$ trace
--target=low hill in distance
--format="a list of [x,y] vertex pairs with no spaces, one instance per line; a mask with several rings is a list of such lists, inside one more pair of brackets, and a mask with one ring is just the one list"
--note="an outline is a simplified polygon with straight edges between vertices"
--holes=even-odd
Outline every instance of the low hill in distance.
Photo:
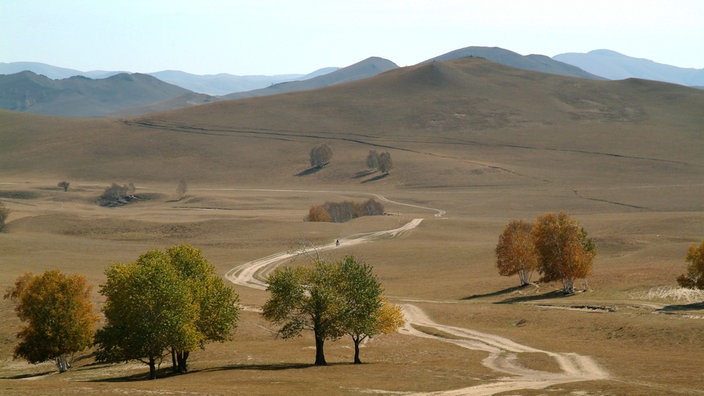
[[[0,108],[9,110],[39,114],[73,117],[103,117],[124,111],[174,99],[192,93],[188,90],[164,82],[146,74],[119,74],[103,79],[92,79],[78,76],[60,80],[52,80],[44,76],[29,72],[21,72],[13,75],[0,75]],[[143,115],[148,110],[136,112]],[[175,107],[162,107],[162,109],[172,109]]]
[[[0,120],[0,167],[4,175],[25,178],[35,175],[78,180],[163,181],[186,180],[255,186],[316,186],[320,183],[375,188],[383,186],[406,189],[465,188],[485,185],[564,188],[569,194],[584,193],[597,200],[618,202],[626,207],[703,207],[700,181],[703,173],[701,127],[704,123],[704,91],[645,80],[605,81],[585,80],[514,69],[472,57],[445,62],[435,62],[393,70],[368,79],[310,91],[233,101],[224,101],[127,120],[63,120],[18,113],[3,113]],[[367,184],[358,174],[366,169],[364,162],[369,149],[390,151],[395,166],[389,176]],[[299,176],[308,166],[308,153],[313,145],[327,142],[335,152],[331,165],[311,175]],[[681,199],[664,201],[639,189],[665,185],[682,185]]]
[[533,54],[524,56],[502,48],[494,47],[471,46],[456,50],[430,59],[424,62],[438,61],[439,62],[466,57],[474,57],[483,58],[496,63],[515,68],[545,73],[589,79],[603,79],[596,75],[588,73],[578,67],[552,59],[546,56]]
[[650,60],[631,57],[609,50],[602,49],[583,53],[567,53],[556,55],[553,59],[576,66],[589,72],[613,80],[617,80],[629,78],[637,78],[660,81],[689,86],[704,86],[704,69],[683,68],[654,62]]
[[226,99],[238,99],[251,97],[268,96],[292,92],[312,90],[347,82],[359,80],[375,76],[381,73],[398,68],[396,64],[386,59],[375,57],[371,57],[352,65],[312,78],[304,80],[287,82],[273,85],[266,88],[251,91],[235,93],[225,96]]

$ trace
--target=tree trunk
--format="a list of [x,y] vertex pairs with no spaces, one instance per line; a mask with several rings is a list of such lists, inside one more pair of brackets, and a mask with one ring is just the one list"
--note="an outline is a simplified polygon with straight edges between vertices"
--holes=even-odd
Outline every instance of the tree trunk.
[[175,349],[172,348],[171,350],[172,364],[172,371],[174,374],[178,373],[178,366],[176,357],[176,353]]
[[525,286],[530,284],[530,280],[532,273],[533,272],[525,269],[521,269],[518,271],[519,277],[519,279],[521,283],[521,286]]
[[182,351],[177,353],[178,371],[178,373],[187,373],[188,370],[187,365],[187,360],[189,355],[189,351]]
[[316,354],[315,365],[318,366],[323,366],[327,365],[324,354],[324,339],[320,337],[316,334],[315,336],[316,348]]
[[354,342],[354,346],[355,350],[354,355],[354,364],[360,364],[362,363],[359,357],[360,352],[360,348],[361,338],[353,338]]
[[58,368],[60,373],[64,373],[65,372],[71,367],[67,360],[65,355],[64,354],[57,356],[55,359],[57,367]]
[[574,280],[569,278],[564,278],[563,281],[563,286],[564,286],[563,290],[564,294],[570,295],[575,293],[574,284]]
[[154,380],[157,379],[156,366],[155,358],[150,356],[149,359],[150,379]]

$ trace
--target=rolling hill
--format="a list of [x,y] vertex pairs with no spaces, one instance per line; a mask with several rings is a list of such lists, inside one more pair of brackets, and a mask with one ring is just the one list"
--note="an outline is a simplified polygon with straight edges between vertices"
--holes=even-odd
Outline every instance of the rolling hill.
[[471,46],[464,48],[452,51],[427,60],[426,62],[437,61],[443,61],[467,57],[476,57],[483,58],[496,63],[515,68],[552,74],[590,79],[602,79],[601,77],[587,72],[573,65],[552,59],[546,56],[533,54],[524,56],[502,48],[494,47],[487,47]]
[[704,69],[684,68],[658,63],[645,59],[631,57],[609,50],[602,49],[583,53],[565,53],[552,57],[556,60],[576,66],[589,72],[613,80],[617,80],[629,78],[638,78],[691,86],[704,87]]
[[[52,80],[44,76],[29,72],[22,72],[11,75],[0,75],[0,108],[15,111],[72,117],[101,117],[177,98],[192,93],[187,90],[161,81],[151,76],[142,74],[119,74],[103,79],[91,79],[79,76],[58,80]],[[137,114],[144,114],[147,110],[143,110]]]
[[[0,167],[6,176],[53,175],[57,178],[151,181],[186,179],[252,185],[314,185],[325,183],[360,185],[355,175],[365,169],[364,160],[369,149],[391,150],[395,166],[392,176],[379,181],[374,186],[392,185],[398,188],[470,188],[477,185],[564,186],[570,191],[593,190],[593,199],[618,202],[633,208],[662,205],[671,208],[694,205],[702,210],[700,179],[703,173],[701,127],[704,122],[704,91],[679,86],[642,80],[596,81],[519,70],[472,57],[445,62],[434,62],[390,71],[372,78],[311,91],[233,101],[225,101],[126,120],[60,120],[19,113],[2,113]],[[309,149],[318,142],[329,142],[335,153],[333,165],[308,177],[295,176],[307,167]],[[638,187],[667,185],[687,185],[682,200],[654,203],[654,196],[638,194]]]

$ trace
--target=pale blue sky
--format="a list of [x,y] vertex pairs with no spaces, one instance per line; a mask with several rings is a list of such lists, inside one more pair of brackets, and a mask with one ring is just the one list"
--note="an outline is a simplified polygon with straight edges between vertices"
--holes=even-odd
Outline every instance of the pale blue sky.
[[302,0],[298,1],[178,0],[0,0],[0,62],[33,61],[82,70],[118,70],[145,72],[175,69],[198,74],[227,73],[244,75],[261,74],[307,73],[325,66],[346,66],[370,56],[381,56],[404,67],[465,46],[497,46],[523,54],[537,53],[552,56],[565,52],[579,52],[607,48],[629,55],[683,67],[704,68],[704,0],[532,0]]

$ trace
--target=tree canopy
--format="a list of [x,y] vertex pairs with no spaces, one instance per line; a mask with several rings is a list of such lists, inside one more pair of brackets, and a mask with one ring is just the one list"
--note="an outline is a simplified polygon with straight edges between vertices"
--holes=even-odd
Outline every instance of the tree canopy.
[[322,143],[312,148],[310,154],[310,163],[311,167],[317,168],[321,168],[328,164],[331,161],[333,154],[332,150],[328,144]]
[[68,370],[71,366],[72,355],[92,345],[95,330],[94,326],[98,319],[90,299],[91,288],[83,275],[66,275],[58,270],[51,270],[39,275],[26,273],[17,279],[13,288],[4,296],[17,302],[15,310],[20,320],[27,323],[17,335],[20,340],[14,351],[15,358],[23,358],[32,363],[39,363],[50,359],[54,359],[60,372]]
[[513,220],[507,224],[499,238],[496,248],[497,267],[500,275],[505,276],[510,276],[518,274],[521,286],[530,284],[531,275],[534,270],[538,268],[538,262],[539,256],[535,246],[531,224],[521,220]]
[[150,378],[156,378],[156,365],[170,350],[174,359],[174,369],[184,373],[189,352],[211,341],[223,341],[228,339],[237,322],[239,312],[237,295],[233,290],[225,286],[221,279],[215,275],[214,268],[202,256],[199,250],[186,245],[179,245],[163,251],[157,250],[148,251],[131,264],[113,264],[106,272],[107,280],[99,290],[107,299],[103,309],[107,324],[96,334],[96,342],[99,346],[97,357],[102,361],[115,361],[138,360],[150,366]]
[[378,334],[392,332],[402,325],[403,321],[398,307],[387,303],[382,297],[383,290],[380,283],[372,271],[372,267],[348,256],[333,264],[319,259],[310,266],[278,268],[269,277],[267,290],[272,294],[263,307],[263,314],[265,318],[281,328],[277,331],[284,339],[299,336],[303,330],[313,331],[316,345],[316,354],[315,365],[326,365],[324,350],[324,341],[334,340],[346,334],[351,336],[355,344],[355,363],[359,363],[359,343],[368,337]]
[[704,289],[704,240],[699,245],[693,244],[689,248],[685,257],[685,260],[688,264],[686,273],[679,276],[677,279],[678,284],[682,287],[696,289]]
[[573,219],[565,211],[558,214],[548,213],[539,216],[536,220],[532,230],[535,246],[539,254],[539,265],[538,269],[541,274],[541,281],[547,282],[561,280],[563,284],[563,291],[567,294],[574,294],[574,280],[584,278],[592,273],[593,261],[596,254],[595,244],[588,236],[586,231]]

